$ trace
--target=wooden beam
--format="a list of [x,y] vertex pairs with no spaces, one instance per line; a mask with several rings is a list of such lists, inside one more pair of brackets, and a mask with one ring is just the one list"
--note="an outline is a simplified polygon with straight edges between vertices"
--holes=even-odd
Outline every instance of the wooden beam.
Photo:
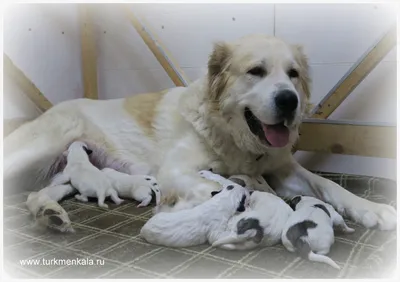
[[12,61],[6,54],[3,54],[3,65],[4,73],[9,76],[13,80],[14,80],[21,89],[34,104],[43,112],[47,110],[52,107],[51,103],[35,85],[34,83],[30,81],[27,77]]
[[164,47],[160,41],[156,36],[154,32],[151,32],[150,28],[146,25],[144,20],[137,17],[133,13],[128,5],[124,5],[124,10],[128,18],[134,27],[151,51],[161,65],[167,73],[176,86],[187,86],[190,82],[171,55],[169,51]]
[[332,113],[375,67],[389,52],[397,43],[397,28],[394,24],[385,35],[365,53],[341,79],[317,106],[312,113],[312,117],[324,119],[328,118]]
[[98,99],[97,71],[97,54],[96,49],[95,34],[92,19],[92,9],[90,4],[79,4],[79,13],[81,33],[81,54],[82,68],[84,87],[84,97],[91,99]]
[[297,150],[339,154],[366,156],[372,157],[391,158],[396,159],[396,153],[397,135],[396,126],[386,125],[370,125],[359,123],[349,124],[332,121],[311,120],[303,122],[301,129],[301,135],[296,147]]

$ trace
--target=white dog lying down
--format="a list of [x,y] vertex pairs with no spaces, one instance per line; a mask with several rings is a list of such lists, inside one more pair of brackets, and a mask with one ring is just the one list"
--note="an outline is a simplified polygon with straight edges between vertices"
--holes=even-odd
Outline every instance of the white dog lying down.
[[54,185],[50,184],[50,186],[46,187],[39,191],[30,193],[26,202],[27,207],[33,216],[36,223],[42,226],[46,227],[63,232],[74,232],[71,222],[66,211],[60,207],[58,203],[65,195],[69,195],[77,191],[69,184],[58,185]]
[[[280,242],[283,229],[289,217],[293,212],[292,208],[280,198],[270,193],[258,191],[251,191],[249,207],[246,211],[232,217],[228,222],[228,228],[231,232],[225,237],[220,239],[213,243],[213,246],[231,250],[242,250],[251,249],[260,246],[271,246]],[[208,171],[201,171],[200,174],[205,178],[216,181],[222,185],[228,185],[233,181],[243,186],[248,187],[253,184],[248,184],[250,177],[241,175],[233,176],[228,179]],[[252,229],[254,232],[247,232]]]
[[141,203],[136,207],[143,207],[148,205],[151,201],[154,194],[156,201],[157,206],[160,202],[161,194],[159,186],[155,178],[151,176],[145,175],[131,175],[119,172],[113,169],[109,168],[105,168],[101,170],[109,177],[114,189],[117,191],[119,196],[125,198],[131,198]]
[[331,245],[334,243],[334,233],[333,226],[337,226],[344,232],[349,233],[354,232],[354,229],[348,227],[345,223],[341,215],[338,214],[332,206],[320,200],[313,197],[303,196],[296,196],[290,201],[291,207],[295,210],[286,223],[282,236],[282,242],[286,249],[292,252],[297,251],[303,258],[307,258],[312,261],[321,262],[328,264],[335,268],[340,269],[340,267],[331,259],[325,255],[329,253]]
[[250,196],[248,190],[236,184],[226,186],[220,191],[212,192],[213,197],[205,202],[191,209],[187,209],[174,212],[162,212],[158,213],[148,220],[141,230],[140,235],[147,241],[152,244],[161,245],[172,247],[186,247],[203,244],[207,242],[211,244],[220,238],[225,236],[227,221],[237,212],[243,212],[248,205]]
[[74,188],[78,190],[80,194],[75,195],[76,199],[84,202],[88,202],[88,197],[96,197],[98,200],[98,205],[104,208],[108,208],[108,205],[103,202],[109,195],[116,205],[122,204],[123,200],[119,198],[117,192],[113,187],[109,178],[89,161],[89,156],[92,152],[87,147],[85,143],[78,141],[74,141],[69,147],[65,154],[67,154],[67,164],[63,172],[56,177],[53,181],[53,183],[60,184],[70,182]]

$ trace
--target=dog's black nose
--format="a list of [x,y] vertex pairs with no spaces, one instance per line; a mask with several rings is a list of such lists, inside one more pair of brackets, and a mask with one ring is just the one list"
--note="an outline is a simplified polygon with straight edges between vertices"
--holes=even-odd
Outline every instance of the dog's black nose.
[[293,91],[289,90],[280,90],[275,97],[275,103],[277,107],[284,116],[291,115],[293,114],[293,111],[295,111],[298,105],[298,100],[297,96]]

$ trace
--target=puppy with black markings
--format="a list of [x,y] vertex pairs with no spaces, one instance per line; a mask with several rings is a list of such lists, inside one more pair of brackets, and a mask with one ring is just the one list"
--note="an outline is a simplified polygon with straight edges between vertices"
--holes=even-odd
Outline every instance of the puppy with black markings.
[[211,244],[220,238],[226,236],[226,229],[228,220],[236,213],[245,211],[248,205],[250,196],[248,190],[236,184],[232,184],[223,187],[221,191],[212,192],[212,198],[201,204],[191,209],[187,209],[174,212],[162,212],[158,213],[148,220],[141,230],[140,235],[149,243],[171,247],[186,247],[198,245],[208,242]]
[[151,176],[145,175],[131,175],[124,173],[122,173],[110,168],[101,169],[107,176],[120,197],[126,198],[130,198],[140,202],[137,207],[144,207],[148,205],[151,201],[154,195],[156,202],[157,206],[160,202],[161,194],[159,186],[155,178]]
[[116,205],[122,204],[123,200],[119,198],[117,192],[113,187],[111,182],[107,176],[92,164],[89,160],[89,156],[92,152],[87,147],[85,143],[79,141],[75,141],[69,146],[68,150],[64,153],[67,157],[67,164],[63,172],[56,177],[53,181],[53,184],[62,184],[70,182],[72,186],[80,192],[75,197],[78,201],[87,202],[89,197],[96,197],[98,200],[98,205],[104,208],[108,208],[108,205],[103,202],[109,195]]
[[323,262],[337,269],[341,269],[333,260],[325,255],[329,253],[331,247],[334,242],[334,233],[333,226],[338,227],[345,233],[349,233],[354,232],[354,229],[348,227],[345,223],[341,215],[338,214],[332,206],[316,198],[307,196],[296,196],[289,201],[290,205],[294,210],[293,214],[289,218],[283,231],[282,236],[282,244],[291,252],[298,252],[301,257],[317,262]]
[[[228,222],[228,228],[231,232],[225,237],[221,238],[213,243],[212,246],[230,250],[245,250],[252,249],[259,246],[271,246],[280,242],[283,229],[289,217],[293,212],[290,206],[274,194],[260,191],[250,191],[250,199],[249,208],[243,213],[233,216]],[[234,182],[244,187],[253,187],[254,182],[250,182],[251,177],[240,175],[235,175],[227,179],[210,171],[200,171],[200,175],[205,178],[226,185]]]

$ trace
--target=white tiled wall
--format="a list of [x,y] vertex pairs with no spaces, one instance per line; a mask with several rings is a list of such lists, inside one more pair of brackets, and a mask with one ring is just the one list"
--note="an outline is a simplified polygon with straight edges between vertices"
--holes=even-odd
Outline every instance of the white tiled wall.
[[[131,8],[144,17],[190,79],[194,80],[206,73],[206,62],[214,41],[229,40],[250,33],[262,33],[279,36],[290,42],[304,45],[309,58],[313,77],[313,101],[317,104],[358,59],[396,20],[396,10],[391,6],[379,4],[284,4],[275,5],[269,4],[132,4]],[[9,8],[4,15],[4,50],[11,58],[31,79],[53,104],[66,100],[81,97],[83,92],[80,53],[80,38],[76,4],[37,4],[33,5],[20,5]],[[117,5],[102,4],[96,6],[95,24],[98,59],[99,95],[101,99],[108,99],[146,92],[157,91],[174,85]],[[393,50],[334,113],[331,118],[381,122],[396,122],[396,51]],[[368,161],[369,167],[362,166],[366,160],[357,157],[329,156],[322,159],[321,155],[300,154],[299,158],[314,159],[306,162],[309,167],[335,171],[350,171],[360,164],[358,173],[372,174],[391,177],[393,173],[385,167],[395,167],[390,160],[379,160],[379,166],[372,160]],[[26,116],[26,108],[18,114]],[[19,115],[14,111],[13,116]]]

